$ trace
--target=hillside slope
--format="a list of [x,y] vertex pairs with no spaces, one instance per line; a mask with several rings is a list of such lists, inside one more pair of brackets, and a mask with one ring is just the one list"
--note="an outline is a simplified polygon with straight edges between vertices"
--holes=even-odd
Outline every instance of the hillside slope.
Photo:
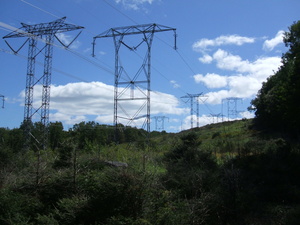
[[80,125],[79,129],[66,132],[57,132],[52,144],[57,147],[44,150],[34,148],[25,152],[20,149],[22,139],[20,130],[1,130],[0,167],[0,224],[81,224],[144,225],[227,224],[290,224],[298,224],[300,216],[300,150],[299,143],[286,138],[281,134],[258,130],[253,127],[252,120],[242,120],[209,125],[177,133],[153,132],[148,146],[142,139],[143,132],[128,127],[122,144],[116,145],[106,141],[111,137],[105,127],[90,123]]

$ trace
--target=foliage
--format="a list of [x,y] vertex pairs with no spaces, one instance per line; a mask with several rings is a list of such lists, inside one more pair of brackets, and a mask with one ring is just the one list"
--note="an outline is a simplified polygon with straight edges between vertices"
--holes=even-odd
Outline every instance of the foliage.
[[[231,217],[237,223],[237,221],[245,223],[253,221],[261,221],[268,224],[290,224],[285,222],[288,216],[295,218],[291,206],[299,205],[300,199],[298,188],[300,184],[297,178],[299,175],[299,163],[300,157],[299,153],[292,151],[290,145],[282,139],[275,139],[268,142],[264,153],[240,158],[235,158],[229,161],[222,166],[222,195],[224,203],[229,207],[226,218]],[[279,215],[278,208],[285,209],[284,214]]]
[[173,150],[165,155],[165,160],[166,164],[167,172],[165,177],[167,186],[177,189],[179,193],[182,197],[191,198],[196,197],[206,191],[210,189],[210,183],[212,183],[214,179],[214,170],[217,166],[211,154],[211,153],[202,151],[198,148],[199,142],[197,141],[197,137],[195,133],[190,133],[185,136],[181,137],[182,143]]
[[[41,148],[32,137],[29,150],[23,150],[25,123],[14,129],[0,128],[0,224],[66,224],[159,225],[206,224],[210,225],[261,224],[298,224],[300,216],[300,140],[296,138],[299,133],[299,104],[296,104],[300,96],[300,48],[300,21],[293,24],[285,34],[284,41],[289,50],[282,58],[283,64],[275,75],[271,76],[251,103],[256,107],[256,116],[255,123],[251,120],[232,121],[209,125],[176,134],[152,131],[149,142],[145,142],[146,131],[120,124],[117,131],[111,126],[99,124],[95,122],[83,122],[74,125],[72,129],[65,131],[61,122],[49,123],[49,145],[47,149]],[[30,132],[38,140],[44,127],[41,123],[32,123]],[[119,136],[119,143],[115,143],[115,135]],[[276,129],[258,129],[263,126]]]
[[282,65],[274,75],[268,78],[267,82],[264,82],[262,87],[257,96],[251,103],[254,107],[257,121],[261,125],[272,128],[275,128],[281,131],[287,131],[295,133],[299,133],[300,120],[297,115],[300,113],[300,107],[297,103],[300,97],[300,20],[289,27],[289,31],[285,33],[283,41],[289,49],[282,57]]
[[[41,150],[32,139],[29,151],[23,150],[23,125],[18,129],[0,128],[0,224],[66,224],[159,225],[206,224],[210,225],[261,224],[298,224],[300,216],[300,141],[290,134],[291,130],[297,130],[292,125],[282,124],[280,126],[290,132],[277,132],[271,129],[260,130],[257,123],[262,117],[258,117],[255,124],[250,120],[232,121],[209,125],[175,134],[163,132],[151,132],[149,142],[144,141],[146,131],[119,125],[118,134],[121,141],[116,144],[114,139],[115,131],[111,126],[103,125],[93,122],[81,122],[66,132],[60,122],[50,123],[49,128],[49,148]],[[294,41],[295,34],[286,33],[286,43],[291,43],[291,51],[284,56],[285,63],[278,73],[270,78],[261,91],[260,99],[255,100],[258,105],[263,103],[274,110],[273,117],[281,115],[284,122],[290,121],[290,110],[283,115],[281,111],[290,100],[286,82],[295,81],[295,63],[291,65],[291,59],[296,60],[294,52],[298,48]],[[40,123],[31,124],[33,136],[39,138],[41,127]],[[257,115],[269,116],[267,108],[258,108]],[[276,103],[274,97],[286,96]],[[272,121],[263,121],[265,125]],[[291,32],[298,30],[291,27]],[[274,125],[278,127],[281,121]]]
[[[117,145],[106,144],[97,138],[106,138],[105,132],[112,132],[106,126],[93,123],[83,123],[68,131],[64,131],[58,121],[50,125],[53,132],[50,148],[43,150],[32,149],[26,152],[15,147],[23,145],[17,142],[13,144],[9,141],[18,134],[22,135],[22,129],[0,129],[1,138],[0,191],[0,224],[143,224],[147,225],[216,224],[297,224],[300,205],[299,178],[300,143],[286,139],[276,133],[266,133],[256,129],[251,120],[243,120],[212,125],[177,134],[155,133],[150,142],[150,147],[141,142],[140,131],[134,128],[127,128],[129,142]],[[114,161],[127,163],[129,167],[113,167],[109,162]],[[40,126],[33,124],[33,128]]]
[[65,133],[63,129],[63,124],[60,122],[56,122],[54,123],[50,123],[49,126],[49,136],[50,148],[53,149],[59,148],[62,144],[64,140]]

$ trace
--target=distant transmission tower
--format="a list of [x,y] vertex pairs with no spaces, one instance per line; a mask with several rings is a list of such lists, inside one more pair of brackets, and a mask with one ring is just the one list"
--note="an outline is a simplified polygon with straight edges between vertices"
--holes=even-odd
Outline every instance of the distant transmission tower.
[[219,118],[224,116],[220,113],[216,114],[212,114],[211,112],[210,116],[211,116],[213,120],[213,124],[215,121],[214,122],[215,117],[216,119],[217,124],[219,122]]
[[191,121],[191,128],[193,128],[193,116],[195,111],[194,108],[194,103],[196,103],[197,107],[196,106],[197,123],[197,127],[199,127],[199,97],[207,97],[205,96],[201,93],[197,94],[188,94],[187,92],[187,95],[180,97],[183,99],[187,99],[186,103],[187,102],[190,101],[191,105],[190,107]]
[[[143,126],[146,130],[149,138],[150,130],[150,103],[151,59],[151,48],[154,35],[155,32],[173,31],[175,38],[175,50],[176,48],[176,29],[169,27],[156,24],[147,24],[145,25],[140,25],[112,28],[98,35],[93,38],[93,56],[95,56],[95,43],[97,38],[101,38],[112,37],[114,42],[115,52],[115,70],[114,93],[114,116],[113,120],[115,127],[115,141],[118,142],[118,126],[119,120],[123,120],[127,121],[127,126],[139,119],[144,119]],[[120,57],[121,46],[125,47],[131,51],[136,53],[137,49],[143,46],[146,48],[146,53],[141,65],[135,73],[131,73],[122,64]],[[131,46],[126,40],[125,44],[124,37],[131,35],[138,35],[142,36],[141,38],[135,46]],[[134,60],[135,65],[138,63]],[[144,84],[146,87],[140,86]],[[131,102],[135,100],[135,104]],[[134,106],[139,106],[135,108]]]
[[167,119],[168,119],[169,122],[169,118],[165,116],[155,116],[151,118],[155,119],[155,130],[164,130],[164,120]]
[[[55,38],[67,49],[79,35],[80,33],[67,45],[66,45],[60,40],[56,34],[79,29],[82,29],[83,27],[65,23],[66,16],[62,18],[48,23],[43,23],[32,25],[21,23],[22,27],[14,31],[3,37],[4,39],[11,38],[26,37],[26,40],[18,50],[14,50],[9,43],[5,41],[12,51],[16,54],[20,51],[27,42],[29,42],[27,72],[26,80],[25,99],[24,119],[25,133],[25,148],[28,148],[31,135],[30,130],[31,132],[32,116],[39,112],[41,118],[41,122],[43,126],[41,133],[42,137],[41,143],[43,148],[46,148],[48,139],[49,110],[50,100],[50,90],[52,66],[53,44]],[[41,83],[42,87],[42,98],[41,105],[34,109],[33,104],[33,98],[34,86]],[[41,52],[44,56],[44,70],[42,76],[36,76],[35,71],[35,64],[36,58]],[[37,48],[38,40],[42,42],[45,45],[41,48]]]
[[236,119],[238,116],[239,111],[237,109],[237,105],[238,101],[242,101],[242,99],[237,97],[228,97],[230,98],[223,99],[222,102],[222,109],[223,107],[223,102],[226,101],[227,101],[227,105],[228,121],[231,118]]
[[2,98],[2,108],[4,108],[5,96],[0,94],[0,98]]

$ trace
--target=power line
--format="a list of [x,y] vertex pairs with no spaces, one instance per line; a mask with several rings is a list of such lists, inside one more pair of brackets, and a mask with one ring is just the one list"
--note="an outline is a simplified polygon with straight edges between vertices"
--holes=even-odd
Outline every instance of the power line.
[[[43,126],[42,131],[42,143],[44,150],[47,146],[48,136],[49,112],[51,79],[52,69],[53,47],[52,42],[53,44],[55,38],[66,48],[68,48],[78,36],[78,34],[68,45],[64,45],[55,34],[59,33],[81,29],[84,27],[65,23],[65,17],[62,18],[48,23],[41,23],[33,25],[29,25],[22,23],[22,27],[16,31],[12,31],[12,32],[3,37],[3,39],[11,38],[26,37],[27,39],[20,48],[16,51],[10,46],[6,40],[5,41],[11,50],[17,53],[27,42],[29,43],[28,54],[27,73],[26,77],[25,100],[24,116],[25,134],[25,146],[26,150],[29,146],[32,117],[38,112],[40,112],[41,118],[41,122]],[[36,82],[34,81],[35,75],[35,63],[36,57],[44,50],[44,69],[43,74]],[[42,80],[42,98],[41,105],[35,110],[33,110],[33,93],[35,85]],[[45,38],[45,46],[37,52],[37,37],[41,39]]]
[[[89,58],[74,50],[58,45],[54,43],[48,43],[49,44],[61,49],[66,50],[70,52],[76,56],[84,60],[106,72],[112,75],[114,74],[113,70],[111,70],[97,63]],[[42,42],[47,43],[47,42],[43,39],[37,36],[30,34],[28,34],[25,32],[2,22],[0,22],[0,26],[1,26],[8,30],[16,32],[21,32],[25,35],[29,35],[29,36],[34,38]],[[100,61],[98,58],[97,60],[100,62]]]
[[[56,18],[60,18],[64,16],[61,15],[63,15],[62,13],[55,9],[54,10],[58,12],[61,16],[56,15],[42,8],[35,5],[24,0],[19,0],[30,6],[38,10],[40,10],[40,11],[50,15]],[[86,28],[85,27],[85,31],[89,32],[90,34],[95,35],[95,33],[93,33],[93,32]],[[73,22],[69,19],[65,21],[71,22]],[[45,2],[40,2],[40,3],[45,5]],[[83,9],[79,7],[78,7],[81,11]],[[89,14],[90,15],[91,15],[90,11]]]
[[[100,65],[98,64],[96,64],[88,58],[73,50],[69,49],[66,49],[75,55],[85,60],[111,74],[115,74],[114,73],[112,70],[108,70]],[[127,15],[105,0],[104,1],[104,2],[119,13],[123,16],[127,18],[136,24],[138,24],[137,22]],[[23,0],[19,0],[39,10],[55,17],[59,17],[58,16],[47,11],[41,8],[34,5]],[[172,46],[166,42],[162,39],[158,37],[157,38],[161,41],[168,46],[173,48],[174,47],[177,51],[176,39],[177,35],[175,33],[175,44],[176,45]],[[157,69],[155,67],[151,66],[151,67],[165,79],[170,82],[171,82],[170,80]],[[186,91],[179,87],[183,93],[186,93]],[[95,59],[100,61],[95,55]],[[142,58],[140,55],[138,56],[141,58]],[[58,47],[62,47],[60,46],[55,46]],[[156,91],[151,90],[154,92]],[[124,77],[121,78],[124,79]],[[138,54],[137,51],[136,53]],[[101,63],[103,63],[102,61]]]
[[[84,60],[92,64],[110,74],[114,74],[112,70],[102,66],[89,59],[89,58],[73,50],[67,49],[72,52],[71,53]],[[137,24],[137,22],[129,16],[120,10],[112,4],[105,0],[104,0],[105,4],[106,4],[112,8],[120,14],[128,19],[134,23]],[[42,8],[32,4],[23,0],[19,0],[41,11],[57,18],[58,16]],[[189,70],[193,72],[193,74],[196,74],[185,58],[182,55],[178,50],[177,52],[181,59],[184,63],[189,69]],[[155,71],[159,73],[163,78],[170,82],[171,82],[167,77],[154,67],[152,67]],[[158,36],[157,38],[165,44],[170,47],[173,47],[159,37]],[[211,111],[212,111],[207,104],[203,101],[203,102],[208,110]],[[179,89],[184,93],[186,93],[186,91],[185,91],[180,87]],[[95,59],[100,61],[102,63],[99,59],[95,58]],[[150,90],[154,92],[156,91]]]
[[[114,90],[104,87],[106,86],[101,86],[94,82],[92,82],[82,78],[82,77],[69,73],[55,67],[52,67],[53,71],[57,72],[63,75],[74,79],[82,82],[89,83],[97,87],[108,90],[108,91],[112,91]],[[169,99],[169,101],[165,102],[163,102],[151,100],[151,102],[167,104],[173,105],[177,103],[177,101],[174,101],[174,99],[168,96],[166,96],[159,92],[154,90],[151,90],[151,92],[155,93],[164,97]],[[8,54],[17,56],[24,59],[24,60],[28,60],[28,57],[23,55],[19,53],[16,54],[11,51],[8,51],[4,49],[0,48],[0,52],[6,53]],[[43,63],[37,60],[36,59],[36,64],[43,66]],[[145,90],[146,90],[146,88],[139,85]],[[130,97],[129,95],[126,97]]]
[[[192,68],[187,61],[179,51],[177,48],[177,46],[176,42],[174,46],[172,46],[168,43],[162,39],[158,37],[155,37],[166,45],[172,48],[174,47],[180,58],[193,74],[196,74],[194,70]],[[106,0],[103,0],[106,4],[112,8],[120,14],[128,19],[133,22],[133,23],[138,24],[136,21],[126,14],[124,13]],[[58,16],[47,11],[37,6],[27,2],[24,0],[19,0],[39,10],[55,17],[58,18]],[[156,68],[152,67],[154,69],[163,77],[164,77],[166,80],[171,81],[167,78],[161,73]],[[176,41],[177,34],[174,34],[175,38],[175,43]],[[187,93],[186,92],[185,90],[181,89],[183,93]],[[204,87],[209,91],[206,86]],[[113,74],[112,70],[111,73]],[[148,18],[150,18],[149,15]],[[82,10],[81,7],[80,9]]]
[[108,2],[109,1],[103,0],[104,2],[119,13],[128,19],[132,22],[136,24],[139,24],[137,22],[130,17],[128,16],[124,13]]
[[[112,28],[103,32],[93,38],[93,56],[94,54],[95,43],[96,39],[109,37],[113,38],[115,49],[115,69],[114,102],[114,124],[116,129],[115,132],[115,140],[118,144],[118,123],[119,119],[125,119],[131,122],[132,121],[145,117],[144,123],[147,131],[147,142],[149,141],[150,129],[150,95],[151,91],[150,87],[151,79],[151,50],[154,34],[158,32],[173,31],[176,35],[176,30],[177,29],[157,24],[141,24],[143,25],[138,25]],[[120,59],[120,49],[123,45],[131,51],[136,51],[143,43],[146,47],[146,54],[142,61],[142,64],[136,73],[132,76],[127,75],[126,70],[121,64]],[[144,102],[133,115],[129,115],[121,104],[121,103],[134,100],[145,101]],[[142,41],[132,48],[124,42],[124,37],[130,35],[142,35]],[[137,84],[145,84],[147,87],[146,92],[138,88]],[[125,75],[130,80],[126,82],[120,82],[120,78]],[[130,98],[124,98],[123,94],[128,91],[130,91]],[[133,95],[135,90],[136,90],[144,96],[142,97]],[[120,116],[119,111],[121,110],[127,117]],[[140,115],[141,111],[146,111],[144,115]]]
[[[192,72],[192,74],[196,75],[196,73],[185,58],[179,51],[177,48],[176,51],[180,58],[191,72]],[[202,103],[203,103],[210,113],[213,113],[211,108],[201,99],[200,99]],[[162,73],[154,68],[161,76],[165,78],[165,79],[170,81],[169,79],[165,77]],[[170,45],[166,43],[166,42],[161,39],[157,38],[161,41],[168,46],[170,46]],[[183,90],[180,86],[179,88],[183,93],[187,93],[187,91]],[[210,91],[205,85],[204,86],[208,92]],[[209,97],[208,95],[207,97]]]
[[228,97],[230,98],[223,99],[222,101],[222,105],[223,107],[223,102],[226,101],[227,101],[228,120],[230,120],[230,118],[232,118],[236,119],[238,114],[240,111],[237,110],[237,105],[238,101],[242,102],[242,98],[234,97]]
[[19,0],[22,2],[28,5],[41,11],[54,17],[58,19],[60,18],[62,18],[45,10],[30,3],[24,0]]
[[206,96],[202,94],[204,93],[192,94],[187,93],[186,95],[181,97],[183,99],[189,99],[186,101],[190,101],[191,105],[190,107],[191,121],[191,128],[193,128],[193,117],[194,111],[195,111],[193,106],[195,101],[197,108],[196,107],[197,119],[197,127],[199,127],[199,98],[204,97]]
[[[194,74],[196,74],[189,64],[188,64],[187,60],[185,60],[183,56],[182,57],[182,53],[181,55],[177,49],[176,51],[182,60],[184,61],[186,65],[190,70]],[[171,80],[168,78],[166,76],[153,66],[150,67],[153,69],[161,76],[170,83],[171,83]],[[209,104],[206,104],[205,100],[204,100],[201,98],[199,98],[200,100],[206,108],[207,108],[211,115],[213,113],[212,109],[207,105]],[[184,88],[178,87],[179,90],[185,94],[188,92],[183,89]],[[142,58],[136,51],[135,53],[141,58]],[[208,120],[207,117],[203,117],[209,121],[207,122],[212,122]],[[197,121],[199,121],[199,117],[197,115]],[[187,103],[188,102],[183,101],[186,105]],[[202,96],[205,97],[210,97],[208,96]],[[205,88],[209,91],[207,88],[207,87]],[[193,119],[192,117],[191,120]],[[170,46],[169,44],[168,46]],[[199,113],[198,114],[199,116]],[[199,122],[198,123],[199,125]]]

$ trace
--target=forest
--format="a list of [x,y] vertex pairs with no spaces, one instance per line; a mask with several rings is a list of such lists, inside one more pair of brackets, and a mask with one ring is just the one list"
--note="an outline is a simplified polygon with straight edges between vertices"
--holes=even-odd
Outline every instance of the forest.
[[282,65],[262,86],[249,109],[255,112],[255,118],[224,122],[175,133],[151,131],[149,141],[144,141],[147,134],[145,130],[119,125],[118,131],[119,142],[115,143],[115,130],[114,126],[99,124],[93,121],[76,124],[67,132],[60,121],[50,123],[48,147],[43,150],[38,141],[42,124],[38,122],[31,124],[32,138],[28,149],[24,151],[24,126],[12,129],[0,128],[0,224],[8,225],[17,224],[67,224],[151,225],[182,225],[187,224],[196,225],[201,224],[222,225],[256,225],[265,224],[288,225],[299,224],[300,218],[300,121],[299,117],[300,111],[300,21],[293,23],[284,36],[284,43],[289,49],[282,57]]

